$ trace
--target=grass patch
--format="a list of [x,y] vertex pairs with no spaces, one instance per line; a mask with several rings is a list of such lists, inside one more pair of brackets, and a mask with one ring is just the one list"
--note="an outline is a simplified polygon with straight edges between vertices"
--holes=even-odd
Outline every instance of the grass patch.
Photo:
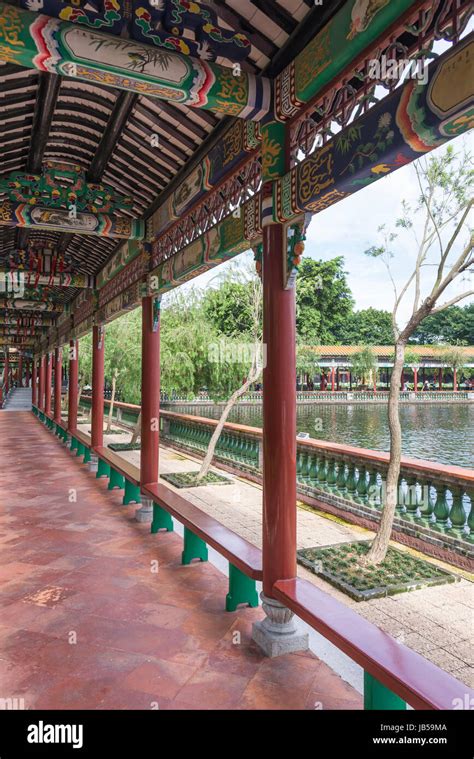
[[109,443],[107,447],[116,452],[119,451],[129,451],[140,450],[141,446],[140,443]]
[[214,472],[209,472],[199,483],[196,480],[198,474],[197,470],[192,472],[185,472],[161,474],[161,478],[169,482],[177,488],[188,488],[202,486],[211,484],[214,485],[229,484],[233,481],[228,478]]
[[367,600],[431,586],[454,582],[459,578],[445,570],[424,560],[390,546],[384,562],[377,566],[362,566],[358,560],[368,552],[371,542],[366,540],[329,546],[300,549],[297,553],[298,562],[306,567],[357,601]]

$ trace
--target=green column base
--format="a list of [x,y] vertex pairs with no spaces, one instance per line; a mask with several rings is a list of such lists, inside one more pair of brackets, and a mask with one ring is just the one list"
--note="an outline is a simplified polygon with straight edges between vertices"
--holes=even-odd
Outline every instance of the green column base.
[[89,448],[88,447],[84,447],[84,454],[83,463],[87,463],[90,462],[91,458],[91,453]]
[[226,611],[235,611],[239,604],[247,604],[251,607],[258,607],[258,595],[256,589],[256,581],[248,577],[237,568],[229,562],[229,591],[226,597]]
[[364,671],[364,710],[406,710],[406,705],[405,701],[391,691],[368,673]]
[[78,446],[78,442],[76,438],[73,436],[71,436],[70,450],[72,451],[76,450]]
[[108,489],[111,490],[117,487],[120,489],[124,488],[124,477],[117,471],[110,466],[110,476],[108,485]]
[[135,485],[125,478],[125,489],[122,504],[127,505],[133,501],[136,503],[141,503],[140,487]]
[[153,518],[151,526],[151,533],[157,533],[161,529],[168,531],[173,531],[174,529],[173,523],[171,515],[167,512],[158,504],[154,502],[153,505]]
[[198,559],[201,561],[208,561],[208,551],[206,543],[200,538],[193,533],[186,527],[184,527],[184,549],[182,553],[182,565],[188,565],[194,559]]
[[76,454],[77,457],[83,456],[85,453],[85,446],[81,442],[77,441]]
[[96,478],[106,477],[110,477],[110,465],[108,464],[103,460],[99,458],[98,461],[98,469],[96,474]]

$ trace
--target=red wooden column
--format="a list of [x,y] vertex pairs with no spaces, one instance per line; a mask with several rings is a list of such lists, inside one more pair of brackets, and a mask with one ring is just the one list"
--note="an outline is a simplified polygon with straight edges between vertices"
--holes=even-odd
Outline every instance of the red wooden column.
[[25,386],[27,389],[30,385],[30,362],[29,359],[26,363],[25,368]]
[[[158,481],[159,465],[159,425],[160,401],[160,298],[144,297],[142,301],[142,363],[141,386],[141,445],[140,468],[140,487]],[[142,507],[135,512],[137,521],[143,522],[152,520],[153,502],[142,495],[141,500]]]
[[21,353],[19,354],[18,363],[18,385],[21,389],[23,386],[23,357]]
[[417,393],[418,391],[418,367],[414,367],[413,369],[414,379],[414,392]]
[[62,378],[62,349],[56,346],[54,357],[54,420],[57,424],[61,422],[61,400]]
[[91,457],[89,467],[91,471],[97,472],[98,466],[98,458],[93,449],[103,446],[104,406],[104,366],[105,344],[105,329],[103,325],[94,325],[92,335],[92,408],[91,431]]
[[458,388],[457,383],[457,370],[455,367],[453,370],[453,391],[456,392],[457,392]]
[[286,235],[283,225],[273,223],[263,227],[263,340],[266,351],[266,365],[263,372],[263,583],[262,604],[267,617],[253,626],[253,638],[269,657],[307,648],[307,636],[297,634],[292,613],[273,597],[273,585],[279,579],[289,579],[296,577],[296,325],[295,288],[284,289],[283,274],[283,256],[286,251]]
[[39,375],[38,400],[38,408],[42,411],[44,411],[45,405],[44,406],[45,384],[45,356],[41,356],[40,360]]
[[335,367],[332,367],[331,370],[331,392],[335,392]]
[[78,354],[79,348],[77,340],[70,340],[69,361],[69,381],[68,404],[68,432],[73,434],[77,428],[78,387]]
[[443,380],[443,371],[441,367],[439,369],[439,390],[442,390]]
[[36,359],[33,359],[32,364],[32,405],[37,406],[37,364]]
[[50,416],[51,412],[51,402],[52,380],[52,355],[48,352],[46,356],[46,363],[45,386],[45,414]]
[[5,348],[5,352],[4,375],[4,383],[5,395],[8,393],[10,385],[9,372],[9,353],[8,348]]

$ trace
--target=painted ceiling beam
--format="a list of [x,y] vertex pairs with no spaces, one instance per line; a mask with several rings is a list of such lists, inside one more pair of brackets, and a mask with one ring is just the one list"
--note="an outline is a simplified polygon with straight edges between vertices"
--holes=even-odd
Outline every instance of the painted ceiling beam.
[[0,315],[0,325],[11,325],[19,328],[30,327],[41,327],[46,328],[54,325],[54,321],[52,317],[39,316],[30,314],[27,317],[17,313],[7,312],[6,314]]
[[[61,78],[56,75],[43,72],[40,76],[32,128],[30,149],[27,162],[26,172],[32,174],[40,174],[42,170],[42,162],[56,105],[61,82]],[[17,229],[16,248],[23,249],[27,247],[28,235],[28,229]]]
[[7,287],[10,282],[21,283],[27,287],[45,286],[66,288],[70,287],[75,288],[93,288],[94,284],[94,277],[86,274],[72,273],[60,273],[55,275],[43,274],[38,274],[35,270],[25,271],[25,269],[11,270],[4,268],[0,268],[0,290]]
[[[167,51],[129,39],[109,35],[0,2],[0,14],[6,34],[2,46],[2,58],[8,62],[90,82],[96,85],[108,86],[170,102],[252,120],[260,120],[269,112],[271,96],[271,80],[242,71],[240,75],[235,75],[233,68]],[[15,34],[9,34],[9,29],[15,30]]]
[[19,298],[8,298],[2,297],[0,300],[0,310],[13,311],[22,310],[20,311],[37,312],[46,312],[61,313],[64,309],[63,304],[40,301],[36,301]]
[[145,225],[143,221],[126,217],[103,214],[95,214],[88,212],[77,212],[77,218],[70,219],[68,211],[60,209],[51,209],[25,204],[15,204],[5,200],[0,206],[0,226],[15,227],[23,227],[32,229],[65,232],[121,239],[143,239],[145,235]]
[[[474,127],[474,97],[471,84],[471,71],[474,54],[474,32],[428,65],[426,80],[422,84],[412,77],[367,112],[333,137],[327,144],[317,149],[285,175],[273,183],[273,221],[287,222],[306,212],[317,213],[360,190]],[[268,214],[263,223],[271,223],[272,217]]]
[[400,22],[406,13],[423,4],[420,0],[387,0],[377,3],[367,3],[365,7],[359,0],[348,0],[322,28],[309,43],[283,70],[276,78],[274,90],[276,118],[281,121],[289,120],[295,117],[302,106],[310,102],[354,60],[372,47],[379,37],[385,33],[394,24]]

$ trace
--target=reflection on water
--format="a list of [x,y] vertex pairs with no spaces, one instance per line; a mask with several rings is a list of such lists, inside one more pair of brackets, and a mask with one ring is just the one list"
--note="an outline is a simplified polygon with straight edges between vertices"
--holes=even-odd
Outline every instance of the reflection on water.
[[[474,403],[466,404],[401,405],[400,411],[404,455],[436,461],[441,463],[472,467],[474,462]],[[387,419],[387,407],[383,405],[363,405],[343,406],[311,404],[297,407],[297,430],[309,433],[311,437],[345,444],[386,451],[389,447],[389,437]],[[239,406],[230,413],[229,421],[262,427],[262,407]],[[220,413],[220,407],[210,406],[189,406],[171,407],[175,411],[216,418]]]

